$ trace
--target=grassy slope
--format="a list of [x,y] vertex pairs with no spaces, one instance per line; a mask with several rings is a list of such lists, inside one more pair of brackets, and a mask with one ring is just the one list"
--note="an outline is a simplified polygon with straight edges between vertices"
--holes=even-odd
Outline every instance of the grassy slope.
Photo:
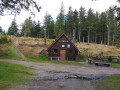
[[[39,54],[43,49],[47,49],[47,47],[55,40],[51,39],[47,39],[47,45],[43,45],[46,43],[44,43],[44,39],[42,38],[32,38],[28,37],[24,38],[26,37],[21,37],[19,40],[19,44],[21,44],[16,47],[19,48],[20,51],[27,57],[31,57],[35,58],[36,57],[40,57],[40,54]],[[32,45],[41,45],[39,46],[30,46]]]
[[[23,44],[25,46],[18,45],[18,47],[25,56],[30,57],[39,57],[39,52],[43,49],[47,49],[47,47],[55,40],[51,39],[47,39],[47,44],[48,45],[44,46],[44,39],[42,38],[37,38],[37,41],[36,38],[21,37],[19,40],[19,44]],[[83,54],[86,55],[90,55],[101,54],[99,53],[103,52],[103,55],[108,56],[120,56],[120,49],[118,49],[118,48],[114,46],[110,46],[101,44],[92,44],[92,42],[89,46],[87,43],[74,43],[80,51],[82,55]],[[35,45],[38,44],[42,46],[39,47],[32,47],[29,45]]]
[[[47,46],[44,45],[44,39],[42,38],[37,38],[23,37],[19,37],[21,38],[17,38],[18,42],[18,46],[17,46],[24,55],[28,57],[39,57],[39,52],[43,49],[47,49],[47,47],[55,40],[53,39],[47,39]],[[92,44],[92,42],[89,46],[87,43],[74,43],[81,52],[81,54],[90,55],[100,54],[100,52],[103,52],[103,55],[108,56],[120,56],[120,49],[118,49],[118,48],[114,46],[110,46],[101,44]],[[39,47],[30,47],[30,45],[35,45],[38,44],[42,46]],[[19,44],[25,44],[24,46],[20,46]],[[14,42],[14,39],[17,37],[14,37],[13,40]]]
[[25,77],[29,77],[32,73],[29,73],[29,72],[32,68],[25,67],[21,65],[7,63],[5,62],[0,62],[0,89],[3,90],[10,88],[10,87],[13,83],[22,81],[26,81],[28,79],[25,79]]
[[95,55],[98,54],[99,55],[102,51],[103,53],[103,55],[106,56],[120,56],[120,49],[119,49],[115,46],[110,46],[102,44],[92,44],[92,42],[89,46],[87,43],[75,43],[75,44],[81,52],[82,54],[89,55],[87,54],[91,55]]
[[120,74],[115,74],[117,75],[112,75],[105,79],[100,81],[97,85],[96,88],[96,90],[120,90]]
[[[9,45],[8,52],[2,55],[0,55],[0,59],[11,59],[22,60],[26,60],[25,58],[21,58],[21,57],[17,51],[13,44],[11,45]],[[34,61],[45,62],[49,63],[64,64],[68,64],[81,65],[79,62],[64,62],[58,61],[60,62],[56,61],[52,61],[52,62],[47,59],[49,58],[43,57],[40,57],[36,58],[28,58],[27,60],[30,61]],[[38,39],[38,41],[35,40],[35,38],[22,38],[24,39],[20,38],[22,39],[21,41],[22,43],[22,40],[26,43],[29,44],[32,42],[34,44],[38,43],[38,42],[43,45],[44,43],[43,39]],[[81,44],[78,45],[77,43],[77,45],[79,49],[81,48],[85,49],[83,48],[89,48],[87,47],[91,48],[91,52],[93,50],[96,44],[95,45],[93,44],[90,45],[84,44],[83,45]],[[100,48],[106,47],[108,50],[112,48],[113,49],[117,49],[112,47],[114,46],[108,46],[108,47],[101,45],[97,45],[98,50],[98,52]],[[88,58],[83,57],[85,56],[81,54],[80,58],[79,56],[80,61],[86,60]],[[120,64],[118,64],[112,63],[111,66],[114,67],[120,68]],[[53,40],[48,40],[47,44],[48,42],[48,46]],[[32,53],[38,53],[35,51],[28,51]],[[40,50],[37,48],[35,49],[33,50]],[[28,50],[23,50],[26,51]]]
[[[14,46],[15,45],[10,45],[8,49],[8,52],[4,54],[1,56],[0,55],[0,59],[8,59],[21,60],[33,61],[42,62],[53,63],[60,64],[68,64],[73,65],[71,64],[76,65],[83,65],[79,62],[73,62],[75,61],[71,62],[73,61],[69,62],[67,62],[63,61],[65,62],[61,61],[53,61],[51,62],[50,59],[49,61],[47,57],[31,58],[26,58],[28,59],[24,58],[21,58],[21,57]],[[111,66],[113,67],[120,68],[120,64],[114,63],[112,63]],[[86,58],[82,55],[79,57],[81,62],[82,61],[84,61],[82,59],[86,60]]]
[[8,50],[5,54],[1,55],[0,54],[0,59],[10,59],[19,60],[23,60],[23,58],[21,58],[21,57],[17,51],[14,45],[13,44],[9,46],[8,45]]
[[36,62],[34,61],[39,62],[43,62],[50,63],[63,64],[68,64],[73,65],[71,64],[78,65],[83,65],[81,63],[77,62],[71,62],[73,61],[69,62],[67,62],[63,61],[65,62],[61,61],[56,61],[56,60],[51,62],[50,59],[49,61],[47,57],[31,58],[21,58],[21,57],[14,46],[15,45],[10,45],[8,49],[8,53],[4,54],[5,55],[0,56],[0,59],[8,59],[21,60],[33,61]]

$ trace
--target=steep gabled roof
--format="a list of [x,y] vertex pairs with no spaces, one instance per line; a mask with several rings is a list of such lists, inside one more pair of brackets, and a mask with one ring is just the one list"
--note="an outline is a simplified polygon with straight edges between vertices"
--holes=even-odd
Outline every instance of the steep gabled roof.
[[78,49],[69,39],[64,33],[64,32],[51,44],[47,49],[48,52],[49,50],[60,38],[64,35],[73,46],[79,53],[80,51]]

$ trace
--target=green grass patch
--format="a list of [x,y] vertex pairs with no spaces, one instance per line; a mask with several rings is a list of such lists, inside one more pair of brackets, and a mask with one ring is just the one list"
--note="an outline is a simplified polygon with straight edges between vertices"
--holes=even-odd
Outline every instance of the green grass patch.
[[1,90],[5,90],[9,88],[10,88],[10,87],[13,83],[18,82],[27,81],[28,79],[26,78],[32,75],[32,73],[28,72],[33,69],[29,67],[25,67],[21,65],[7,63],[5,62],[1,62],[0,60],[0,88]]
[[120,74],[114,74],[116,75],[112,75],[105,79],[100,81],[97,85],[96,88],[96,90],[120,90]]
[[0,55],[0,59],[10,59],[19,60],[23,60],[25,58],[22,58],[13,44],[9,46],[8,51],[7,53],[1,53]]
[[81,54],[77,56],[79,57],[78,60],[79,61],[83,61],[87,60],[87,57],[85,55]]
[[120,64],[116,63],[111,63],[111,67],[120,68]]
[[38,58],[27,58],[27,61],[42,62],[45,63],[52,63],[59,64],[63,64],[76,65],[82,65],[80,62],[76,61],[59,61],[55,60],[51,61],[46,57],[42,57]]

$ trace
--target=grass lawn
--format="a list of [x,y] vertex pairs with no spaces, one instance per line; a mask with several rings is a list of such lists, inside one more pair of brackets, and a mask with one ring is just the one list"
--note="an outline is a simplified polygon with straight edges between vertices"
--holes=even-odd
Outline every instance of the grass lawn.
[[114,74],[116,75],[112,75],[105,79],[100,81],[97,85],[96,90],[120,90],[120,74]]
[[55,60],[51,61],[46,57],[41,57],[39,58],[27,58],[27,61],[33,61],[38,62],[49,63],[62,64],[77,65],[83,65],[79,62],[75,61],[56,61],[58,60],[53,61]]
[[120,68],[120,64],[116,63],[111,63],[111,67]]
[[16,82],[28,81],[26,80],[29,80],[25,78],[28,77],[32,75],[32,73],[28,72],[33,69],[29,67],[30,68],[26,67],[22,66],[23,65],[12,64],[4,62],[0,62],[0,90],[4,90],[9,89],[12,84]]

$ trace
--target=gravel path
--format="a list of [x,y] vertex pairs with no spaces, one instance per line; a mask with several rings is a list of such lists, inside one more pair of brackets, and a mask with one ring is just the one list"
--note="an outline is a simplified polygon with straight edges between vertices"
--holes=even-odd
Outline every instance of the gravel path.
[[[42,80],[38,78],[44,77],[42,78],[50,77],[55,78],[57,76],[58,79],[58,76],[63,76],[65,77],[66,75],[70,75],[70,73],[76,74],[79,75],[87,75],[102,76],[116,74],[120,74],[120,70],[119,68],[105,67],[97,66],[99,67],[93,66],[88,66],[90,65],[85,66],[71,65],[56,64],[48,63],[29,62],[25,61],[11,60],[0,60],[2,61],[12,63],[19,64],[23,65],[27,67],[32,67],[36,69],[36,70],[32,71],[38,75],[33,76],[31,80],[31,82],[19,85],[16,85],[16,87],[11,89],[12,90],[89,90],[87,89],[91,90],[95,90],[95,84],[93,83],[97,83],[96,82],[92,80],[92,81],[85,80],[71,79],[67,80],[65,79],[55,80],[57,81],[52,80],[48,79],[50,80]],[[57,73],[54,73],[55,72]]]
[[35,71],[34,69],[34,72],[39,74],[39,73],[47,71],[57,71],[68,72],[72,72],[82,74],[88,74],[103,75],[107,75],[116,74],[120,74],[120,70],[119,68],[105,67],[97,66],[99,67],[93,66],[85,66],[71,65],[57,64],[49,63],[45,63],[31,62],[25,61],[11,60],[0,60],[2,61],[12,63],[19,64],[23,65],[27,67],[32,67],[36,69]]

